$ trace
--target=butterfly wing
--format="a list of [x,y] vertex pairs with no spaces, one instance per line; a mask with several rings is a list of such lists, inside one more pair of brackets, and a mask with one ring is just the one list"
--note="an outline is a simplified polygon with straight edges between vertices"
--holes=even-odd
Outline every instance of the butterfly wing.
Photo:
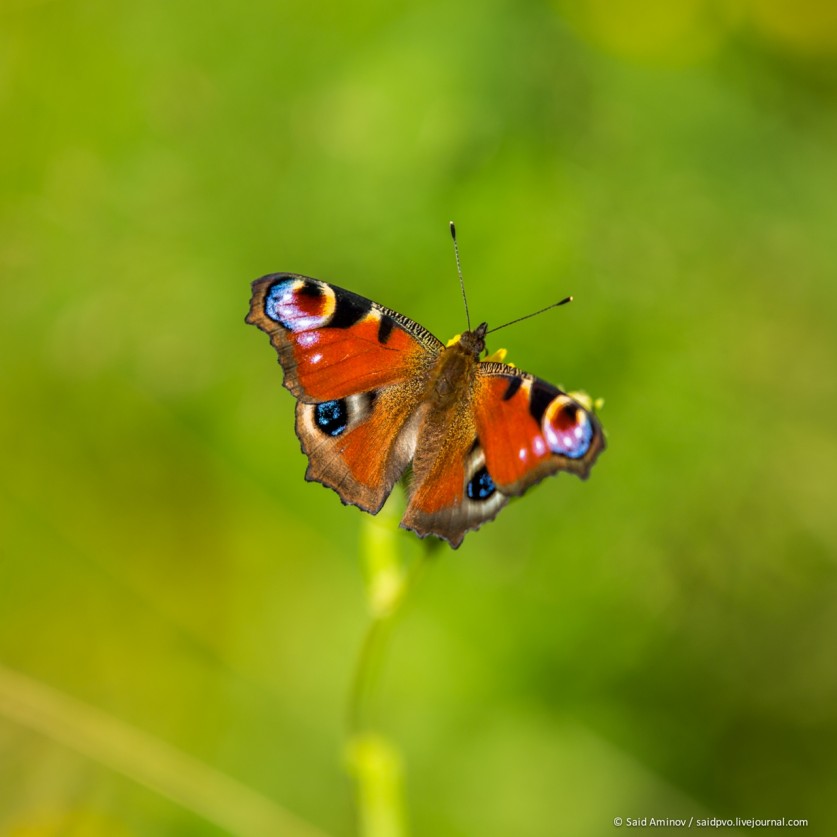
[[585,480],[593,464],[605,447],[604,433],[595,415],[577,400],[557,387],[505,364],[484,362],[479,365],[474,403],[475,422],[479,438],[485,452],[485,467],[492,483],[506,495],[519,495],[545,477],[559,471],[570,471]]
[[471,414],[459,428],[449,426],[443,442],[434,451],[423,444],[427,428],[426,423],[422,428],[421,443],[417,449],[413,469],[414,477],[402,525],[423,537],[431,535],[447,540],[454,549],[461,544],[467,532],[494,518],[508,501],[508,497],[496,487],[486,475],[485,458]]
[[511,495],[518,495],[548,475],[564,469],[585,478],[606,442],[596,417],[577,400],[552,385],[500,363],[457,360],[458,374],[448,375],[441,342],[415,322],[369,300],[325,282],[293,274],[272,274],[254,282],[248,322],[268,333],[285,373],[284,384],[297,397],[296,430],[309,461],[306,477],[334,489],[344,502],[374,513],[379,510],[399,476],[413,463],[409,502],[402,524],[422,536],[436,535],[458,548],[467,532],[494,518]]
[[426,382],[443,347],[433,335],[414,322],[392,310],[336,286],[297,274],[272,274],[255,281],[247,322],[268,333],[284,371],[284,384],[297,399],[296,430],[309,463],[306,478],[334,489],[344,502],[374,513],[378,511],[412,458],[422,413],[422,400]]
[[294,274],[272,274],[254,281],[250,311],[245,321],[268,333],[285,373],[284,384],[297,398],[308,403],[317,403],[375,390],[416,376],[428,363],[432,366],[443,346],[437,338],[413,321],[394,311],[344,289],[312,278]]
[[413,467],[414,479],[403,524],[423,537],[429,534],[445,539],[455,548],[460,545],[466,533],[493,519],[513,495],[519,495],[546,476],[565,469],[584,478],[605,445],[603,433],[595,416],[574,398],[550,384],[502,363],[476,363],[469,395],[465,394],[457,409],[438,418],[430,411],[423,426]]

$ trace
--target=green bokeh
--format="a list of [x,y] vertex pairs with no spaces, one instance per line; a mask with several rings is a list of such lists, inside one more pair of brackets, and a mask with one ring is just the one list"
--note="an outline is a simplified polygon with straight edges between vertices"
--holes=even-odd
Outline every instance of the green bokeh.
[[[252,278],[286,269],[333,281],[403,312],[445,339],[464,328],[447,222],[456,219],[472,315],[494,324],[572,293],[576,303],[501,334],[514,363],[549,380],[602,397],[609,447],[585,484],[565,475],[541,485],[454,551],[441,549],[416,588],[394,633],[374,706],[379,727],[401,750],[411,831],[417,835],[612,835],[614,817],[808,817],[807,834],[837,834],[837,375],[837,26],[826,3],[652,3],[637,16],[626,3],[416,4],[6,2],[0,10],[0,353],[2,466],[0,528],[0,833],[214,835],[230,828],[206,806],[300,818],[285,833],[354,834],[353,790],[342,758],[348,684],[368,618],[360,549],[364,516],[302,477],[306,466],[293,431],[293,405],[265,337],[243,323]],[[195,788],[174,801],[168,774],[193,777]],[[414,537],[401,534],[403,554],[419,554]]]

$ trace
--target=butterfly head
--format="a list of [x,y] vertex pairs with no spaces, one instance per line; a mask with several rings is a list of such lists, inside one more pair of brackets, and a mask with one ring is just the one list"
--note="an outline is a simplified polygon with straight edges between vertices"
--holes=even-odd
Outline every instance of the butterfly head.
[[[478,360],[483,352],[487,351],[485,347],[485,337],[487,333],[487,323],[482,323],[477,329],[456,335],[447,342],[447,347],[459,345],[462,351]],[[515,365],[505,361],[508,349],[500,348],[482,359],[487,362],[500,362],[513,367]]]
[[459,336],[458,342],[463,351],[478,359],[485,349],[485,338],[488,328],[487,323],[483,322],[477,328],[472,331],[466,331]]

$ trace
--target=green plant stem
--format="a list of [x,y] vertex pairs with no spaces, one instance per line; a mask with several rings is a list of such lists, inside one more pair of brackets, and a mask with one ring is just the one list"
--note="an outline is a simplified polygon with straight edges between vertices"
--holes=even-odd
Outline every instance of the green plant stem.
[[402,585],[387,607],[374,614],[368,626],[361,645],[350,688],[347,718],[348,732],[350,737],[358,734],[364,731],[364,710],[373,686],[376,675],[386,650],[388,638],[403,607],[411,592],[417,584],[428,563],[429,549],[422,551],[421,555],[414,560],[406,570]]

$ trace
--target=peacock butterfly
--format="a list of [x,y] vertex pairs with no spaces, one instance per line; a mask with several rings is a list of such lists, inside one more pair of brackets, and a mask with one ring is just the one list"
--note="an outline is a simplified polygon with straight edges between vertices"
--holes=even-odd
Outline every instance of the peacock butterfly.
[[399,313],[335,285],[298,274],[275,273],[253,281],[250,310],[246,320],[268,334],[284,371],[284,385],[296,398],[296,431],[309,462],[305,480],[319,482],[337,492],[344,504],[352,504],[372,514],[379,512],[397,480],[412,466],[407,506],[401,525],[423,537],[434,535],[457,549],[467,532],[494,518],[511,496],[521,495],[532,485],[557,471],[569,471],[584,479],[605,445],[603,431],[595,415],[570,394],[511,365],[482,357],[488,328],[485,322],[445,345],[423,327]]

